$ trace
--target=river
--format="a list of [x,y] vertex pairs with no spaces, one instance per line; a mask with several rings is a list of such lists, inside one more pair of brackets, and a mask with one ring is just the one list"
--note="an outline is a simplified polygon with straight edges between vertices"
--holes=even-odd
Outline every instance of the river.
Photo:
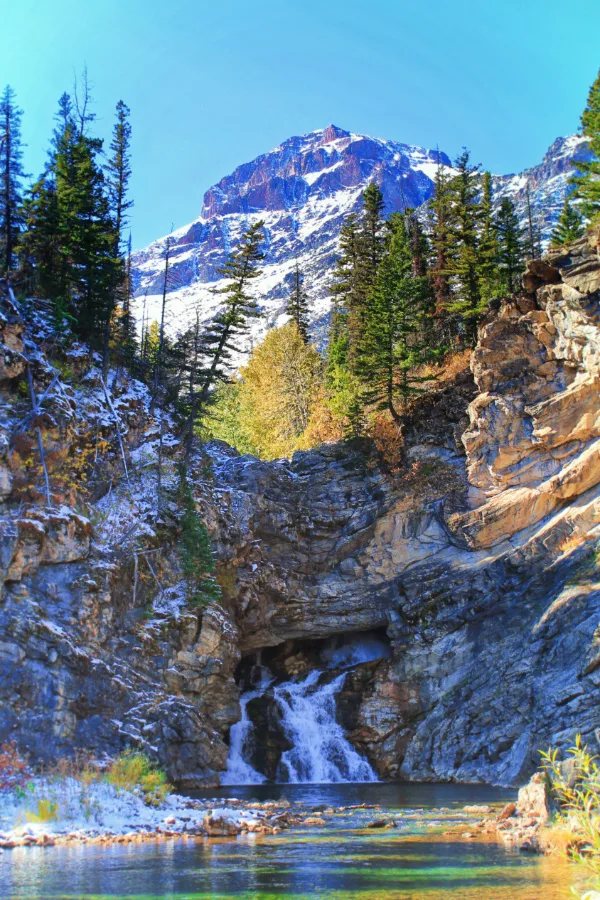
[[380,804],[397,823],[391,830],[367,829],[366,824],[382,812],[363,810],[329,817],[327,826],[304,826],[276,835],[247,835],[232,839],[170,840],[154,843],[107,846],[93,845],[17,849],[0,855],[0,897],[15,900],[171,900],[353,900],[554,900],[568,897],[573,870],[558,858],[540,857],[507,850],[496,842],[479,838],[468,840],[453,833],[464,805],[503,801],[508,793],[481,786],[364,783],[360,784],[294,784],[230,786],[203,794],[220,802],[228,797],[301,800],[308,809],[318,805],[347,806],[364,802]]

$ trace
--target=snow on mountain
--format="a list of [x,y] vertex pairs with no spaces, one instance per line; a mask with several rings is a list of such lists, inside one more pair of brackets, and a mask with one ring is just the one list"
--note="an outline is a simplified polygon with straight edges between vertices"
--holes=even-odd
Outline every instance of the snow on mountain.
[[[285,320],[285,309],[296,258],[305,276],[305,285],[312,304],[313,331],[318,339],[324,336],[330,304],[328,292],[340,229],[347,214],[359,210],[361,194],[372,180],[381,187],[388,212],[419,206],[432,196],[437,165],[451,167],[451,159],[443,152],[347,132],[333,125],[306,135],[290,138],[274,150],[240,166],[206,192],[200,218],[173,233],[168,288],[167,323],[172,332],[183,328],[199,306],[203,322],[213,317],[222,299],[212,291],[220,279],[218,269],[244,230],[259,219],[264,220],[265,232],[263,275],[253,285],[264,315],[253,324],[245,345],[248,351],[267,329]],[[526,185],[529,178],[532,207],[546,240],[563,202],[571,160],[583,152],[584,140],[575,136],[557,139],[549,149],[541,164],[519,175],[495,176],[494,185],[498,200],[507,195],[514,200],[524,223],[526,215]],[[133,272],[138,319],[159,319],[164,279],[165,236],[133,255]]]

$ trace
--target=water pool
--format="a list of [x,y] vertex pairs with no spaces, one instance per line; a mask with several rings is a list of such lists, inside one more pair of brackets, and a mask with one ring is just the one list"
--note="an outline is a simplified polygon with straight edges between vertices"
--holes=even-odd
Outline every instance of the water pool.
[[494,841],[464,839],[454,832],[465,804],[502,802],[508,793],[481,786],[447,785],[337,784],[329,785],[257,785],[206,791],[204,797],[301,800],[308,808],[322,804],[339,807],[366,802],[379,804],[397,823],[393,830],[371,830],[365,826],[379,813],[364,809],[333,816],[325,827],[306,826],[276,835],[249,835],[235,839],[178,840],[104,847],[97,845],[17,849],[0,855],[0,897],[15,900],[188,900],[287,900],[488,900],[557,900],[568,897],[574,871],[558,858],[536,857],[505,849]]

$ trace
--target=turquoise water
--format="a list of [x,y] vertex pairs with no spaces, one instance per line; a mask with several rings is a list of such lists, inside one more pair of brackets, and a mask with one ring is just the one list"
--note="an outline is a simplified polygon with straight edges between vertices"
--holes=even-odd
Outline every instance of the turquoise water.
[[104,847],[97,845],[20,849],[0,855],[0,897],[16,900],[90,900],[94,898],[129,900],[203,900],[293,898],[297,900],[451,900],[556,900],[568,897],[572,871],[562,861],[511,852],[492,841],[468,840],[451,833],[461,821],[459,810],[465,804],[503,801],[507,794],[483,787],[367,784],[363,785],[287,785],[221,789],[206,796],[302,799],[307,808],[319,804],[338,806],[364,802],[378,803],[394,816],[396,828],[382,831],[365,828],[368,822],[381,813],[370,809],[328,817],[327,827],[304,826],[273,836],[248,835],[237,839],[181,840]]

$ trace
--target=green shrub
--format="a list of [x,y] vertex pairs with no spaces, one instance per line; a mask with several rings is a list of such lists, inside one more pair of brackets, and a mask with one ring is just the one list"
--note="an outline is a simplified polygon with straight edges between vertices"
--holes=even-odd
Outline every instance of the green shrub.
[[154,805],[159,805],[171,791],[171,786],[167,783],[165,773],[156,767],[152,761],[142,752],[129,749],[118,756],[111,764],[106,774],[106,780],[116,788],[130,791],[141,790],[147,803]]
[[600,768],[597,763],[598,758],[590,754],[587,747],[582,744],[581,736],[577,735],[574,746],[569,749],[570,762],[566,764],[559,760],[559,752],[551,749],[541,753],[543,767],[549,780],[555,798],[559,805],[565,828],[568,826],[576,838],[569,843],[567,851],[571,859],[587,869],[593,877],[595,885],[600,886]]
[[183,573],[188,586],[188,601],[201,608],[220,598],[221,594],[219,586],[214,577],[215,566],[210,537],[207,529],[196,507],[192,490],[188,482],[185,466],[179,465],[179,478],[178,499],[182,509],[180,518],[181,534],[178,544]]

